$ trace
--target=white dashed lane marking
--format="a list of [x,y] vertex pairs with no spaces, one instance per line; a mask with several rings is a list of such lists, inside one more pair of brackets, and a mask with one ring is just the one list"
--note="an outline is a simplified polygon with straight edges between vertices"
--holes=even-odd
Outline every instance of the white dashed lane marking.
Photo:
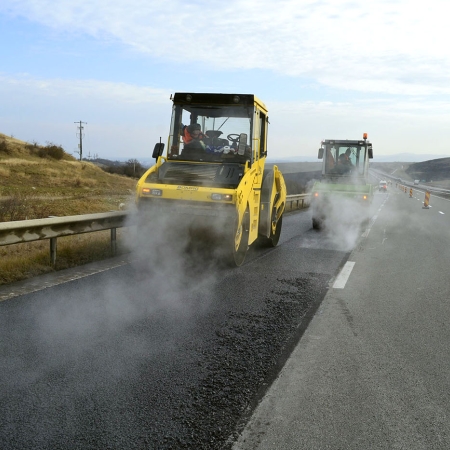
[[338,289],[343,289],[345,286],[352,271],[355,264],[355,262],[347,261],[339,274],[336,279],[333,285],[333,288]]

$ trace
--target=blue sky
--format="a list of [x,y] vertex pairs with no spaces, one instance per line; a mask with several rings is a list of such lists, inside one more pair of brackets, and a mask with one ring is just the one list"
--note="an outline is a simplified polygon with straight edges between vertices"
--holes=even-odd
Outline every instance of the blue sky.
[[82,154],[111,159],[120,158],[148,159],[156,141],[167,139],[171,108],[170,95],[177,91],[254,93],[265,102],[269,110],[269,154],[270,158],[315,157],[321,140],[327,138],[358,139],[367,131],[374,147],[374,156],[410,153],[450,156],[446,137],[450,122],[450,53],[446,1],[432,0],[420,3],[403,0],[344,1],[340,0],[307,1],[239,0],[170,0],[162,1],[126,0],[69,1],[39,0],[3,0],[0,4],[0,132],[30,142],[59,144],[75,156],[78,142],[76,120],[86,122]]

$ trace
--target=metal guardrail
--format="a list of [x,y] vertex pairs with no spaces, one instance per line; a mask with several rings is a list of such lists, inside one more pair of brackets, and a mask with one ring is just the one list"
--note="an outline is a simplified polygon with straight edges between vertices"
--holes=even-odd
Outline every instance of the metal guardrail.
[[[116,229],[122,227],[132,225],[126,221],[130,214],[125,211],[112,211],[114,212],[81,215],[40,219],[18,221],[4,222],[0,223],[0,246],[50,239],[50,260],[52,265],[56,265],[57,242],[57,238],[67,236],[111,229],[111,252],[114,256],[116,252]],[[290,211],[307,207],[309,203],[310,194],[300,194],[296,195],[287,195],[287,201],[286,210]]]
[[381,179],[390,179],[394,183],[408,187],[412,187],[416,190],[422,190],[423,192],[428,191],[433,193],[437,195],[441,194],[446,197],[450,196],[450,190],[443,188],[437,187],[430,183],[415,185],[414,183],[394,176],[383,172],[379,170],[375,169],[371,169],[371,171],[376,173],[376,178]]
[[309,206],[311,194],[297,194],[293,195],[287,195],[286,204],[286,210],[290,211],[292,210],[301,209],[305,208]]
[[128,213],[124,211],[113,212],[50,218],[18,221],[4,222],[0,223],[0,246],[49,239],[50,241],[50,259],[53,266],[56,262],[57,238],[60,237],[111,229],[111,251],[114,256],[116,249],[116,229],[124,226]]

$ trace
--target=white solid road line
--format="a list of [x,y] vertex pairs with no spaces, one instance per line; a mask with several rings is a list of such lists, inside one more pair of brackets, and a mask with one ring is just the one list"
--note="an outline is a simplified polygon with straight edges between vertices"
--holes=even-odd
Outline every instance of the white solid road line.
[[34,278],[27,279],[6,285],[0,286],[0,302],[23,295],[32,293],[73,281],[100,273],[129,264],[131,260],[127,257],[121,257],[103,260],[87,264],[83,266],[75,267],[63,270],[58,273],[51,273],[38,276]]
[[333,288],[338,289],[342,289],[344,288],[349,277],[352,271],[355,264],[355,262],[347,261],[339,274],[336,279],[333,285]]

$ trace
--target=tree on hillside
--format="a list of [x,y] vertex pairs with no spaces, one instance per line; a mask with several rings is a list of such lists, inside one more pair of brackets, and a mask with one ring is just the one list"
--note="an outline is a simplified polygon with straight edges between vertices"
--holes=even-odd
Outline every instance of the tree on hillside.
[[129,160],[125,162],[124,169],[124,175],[131,177],[139,178],[145,171],[145,170],[138,160],[134,159],[129,159]]

